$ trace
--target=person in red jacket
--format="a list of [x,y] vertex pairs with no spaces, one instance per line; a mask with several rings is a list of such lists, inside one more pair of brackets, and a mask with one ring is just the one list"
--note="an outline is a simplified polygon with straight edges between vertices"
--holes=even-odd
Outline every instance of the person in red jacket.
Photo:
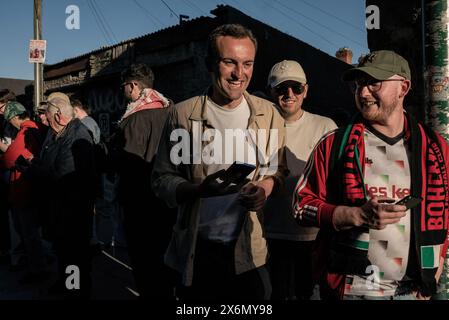
[[[9,179],[9,170],[0,171],[0,264],[5,264],[10,263],[12,268],[18,268],[18,264],[20,260],[21,255],[19,243],[11,242],[11,233],[9,219],[9,212],[10,208],[7,199]],[[17,100],[15,94],[10,90],[5,88],[0,90],[0,154],[4,153],[8,147],[12,139],[16,135],[16,130],[6,121],[5,121],[3,116],[6,104],[9,101]]]
[[[449,156],[449,147],[442,137],[418,122],[404,110],[404,99],[411,87],[411,74],[408,63],[404,58],[392,51],[380,50],[371,53],[362,59],[358,66],[349,70],[342,77],[353,84],[355,101],[360,112],[349,125],[327,135],[318,144],[308,161],[304,174],[297,184],[293,206],[295,218],[303,225],[312,225],[320,228],[315,249],[315,275],[320,284],[321,299],[387,299],[429,299],[436,291],[447,249],[449,189],[447,172]],[[400,199],[409,195],[422,199],[413,209],[396,203]]]
[[30,182],[22,176],[18,166],[23,165],[39,153],[42,141],[42,133],[41,129],[35,122],[31,120],[24,106],[15,101],[9,101],[5,107],[4,118],[19,130],[14,140],[0,159],[0,169],[10,169],[10,181],[9,200],[11,205],[12,217],[23,239],[28,259],[29,271],[21,280],[22,283],[28,283],[42,280],[49,275],[46,269],[46,263],[40,235],[37,213],[33,205],[33,191]]

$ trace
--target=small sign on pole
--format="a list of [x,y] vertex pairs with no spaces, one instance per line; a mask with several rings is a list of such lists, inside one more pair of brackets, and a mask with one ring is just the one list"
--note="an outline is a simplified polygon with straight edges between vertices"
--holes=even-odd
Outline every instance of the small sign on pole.
[[43,63],[45,62],[46,50],[46,40],[30,40],[29,53],[29,62],[32,63]]

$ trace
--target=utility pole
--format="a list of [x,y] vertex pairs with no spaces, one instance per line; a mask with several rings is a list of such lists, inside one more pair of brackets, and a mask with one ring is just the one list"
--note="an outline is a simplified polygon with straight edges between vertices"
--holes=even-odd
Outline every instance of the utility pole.
[[[43,63],[34,63],[34,110],[36,110],[43,98]],[[34,40],[42,40],[42,0],[34,0]]]
[[[449,12],[448,4],[447,0],[421,0],[422,12],[425,12],[424,19],[424,27],[425,46],[424,50],[426,67],[425,74],[428,83],[427,98],[426,122],[436,131],[440,133],[449,142],[449,105],[448,101],[449,95],[449,65],[448,61],[449,43],[449,38],[447,20]],[[433,299],[440,300],[449,300],[449,255],[447,255],[444,264],[444,268],[440,278],[438,290],[437,294],[433,296]]]

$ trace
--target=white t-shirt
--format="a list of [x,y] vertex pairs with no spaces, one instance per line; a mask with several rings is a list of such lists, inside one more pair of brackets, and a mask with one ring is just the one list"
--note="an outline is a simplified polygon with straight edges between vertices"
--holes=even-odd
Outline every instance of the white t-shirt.
[[[238,161],[256,165],[256,160],[254,148],[252,143],[245,134],[248,125],[250,114],[250,110],[247,101],[243,98],[242,102],[233,109],[229,109],[219,106],[209,99],[207,102],[207,122],[214,129],[208,129],[213,138],[214,143],[209,143],[207,147],[203,150],[203,162],[205,158],[204,152],[208,152],[209,156],[205,157],[213,163],[208,164],[206,169],[208,175],[212,174],[222,169],[227,169],[234,161]],[[238,193],[216,197],[204,198],[200,199],[200,211],[199,235],[203,238],[218,242],[228,242],[237,238],[241,227],[246,210],[237,200]]]
[[314,114],[305,111],[299,120],[285,124],[286,134],[286,155],[287,165],[290,172],[285,182],[285,188],[275,196],[269,198],[264,209],[264,218],[265,234],[267,238],[297,241],[314,241],[318,232],[318,228],[299,226],[293,217],[292,208],[292,196],[298,180],[303,172],[306,163],[315,146],[323,135],[337,127],[333,120],[329,118]]
[[[410,242],[411,215],[409,210],[406,215],[398,223],[389,225],[383,230],[369,229],[369,240],[368,257],[372,265],[367,272],[367,276],[348,276],[344,294],[351,295],[363,295],[380,297],[394,295],[399,281],[404,279],[406,272],[408,261]],[[365,175],[364,179],[368,197],[381,196],[398,200],[410,194],[410,171],[407,150],[404,145],[404,139],[400,138],[399,141],[384,141],[366,128],[365,133],[365,150],[366,156]]]
[[[207,122],[214,129],[206,129],[206,136],[209,132],[215,138],[210,140],[218,141],[217,145],[208,144],[211,148],[206,147],[203,151],[203,160],[205,159],[204,154],[213,149],[213,159],[210,157],[213,163],[207,165],[207,176],[222,169],[226,169],[235,161],[255,164],[255,159],[248,159],[247,147],[252,145],[248,145],[248,141],[245,136],[250,116],[250,110],[247,102],[244,98],[239,105],[232,109],[225,108],[218,105],[209,99],[207,101]],[[235,133],[235,137],[231,136]]]

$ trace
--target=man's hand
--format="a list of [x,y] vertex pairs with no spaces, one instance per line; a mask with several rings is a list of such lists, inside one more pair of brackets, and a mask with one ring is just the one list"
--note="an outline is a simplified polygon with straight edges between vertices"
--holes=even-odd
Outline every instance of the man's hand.
[[[181,183],[176,190],[176,200],[178,204],[183,203],[187,201],[191,201],[198,198],[205,198],[225,195],[233,193],[237,193],[248,180],[246,180],[239,184],[235,185],[231,185],[231,181],[227,178],[225,174],[226,170],[223,169],[206,177],[201,184],[195,184],[188,182]],[[222,180],[221,182],[216,180],[218,179]]]
[[[236,185],[230,185],[231,181],[226,179],[225,171],[227,171],[223,169],[206,177],[204,181],[198,186],[198,192],[200,197],[203,198],[225,195],[238,192],[247,181],[241,183]],[[221,182],[216,180],[218,179],[222,180]]]
[[267,196],[266,192],[265,185],[259,183],[264,181],[258,182],[250,182],[245,185],[240,191],[239,202],[249,211],[258,211],[262,209],[265,203]]
[[397,223],[400,219],[406,215],[407,207],[401,205],[388,204],[384,202],[390,200],[386,198],[380,198],[374,197],[361,207],[353,207],[339,206],[334,210],[333,221],[334,225],[337,230],[343,230],[351,228],[355,226],[366,226],[371,229],[375,229],[380,230],[384,229],[387,225]]
[[380,198],[374,197],[365,204],[361,208],[363,212],[362,216],[364,220],[364,224],[371,229],[375,229],[380,230],[385,229],[387,225],[392,224],[399,222],[401,218],[405,216],[407,210],[406,206],[402,205],[389,204],[384,202],[390,200],[387,198]]

